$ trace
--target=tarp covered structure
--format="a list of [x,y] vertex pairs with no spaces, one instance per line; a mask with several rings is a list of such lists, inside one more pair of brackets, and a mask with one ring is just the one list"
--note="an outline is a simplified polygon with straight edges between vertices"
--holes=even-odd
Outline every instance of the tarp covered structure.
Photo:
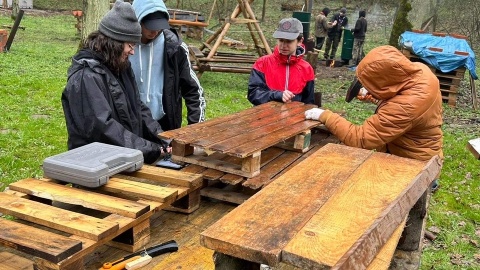
[[[418,33],[407,31],[400,35],[399,45],[410,50],[428,64],[445,73],[450,72],[458,68],[463,66],[467,68],[474,79],[478,79],[475,69],[475,55],[473,51],[466,40],[449,36],[436,36],[429,33]],[[456,52],[466,52],[468,55],[457,54]],[[428,48],[439,48],[443,51],[433,50]]]

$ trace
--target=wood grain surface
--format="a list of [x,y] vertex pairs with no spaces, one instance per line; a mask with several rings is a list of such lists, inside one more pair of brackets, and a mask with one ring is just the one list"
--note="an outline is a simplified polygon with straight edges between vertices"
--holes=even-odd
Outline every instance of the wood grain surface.
[[336,191],[355,170],[361,164],[373,153],[369,151],[353,151],[348,147],[340,147],[330,144],[319,150],[313,155],[299,164],[295,170],[290,170],[203,232],[200,239],[203,246],[233,256],[254,262],[263,263],[274,266],[280,261],[281,250]]

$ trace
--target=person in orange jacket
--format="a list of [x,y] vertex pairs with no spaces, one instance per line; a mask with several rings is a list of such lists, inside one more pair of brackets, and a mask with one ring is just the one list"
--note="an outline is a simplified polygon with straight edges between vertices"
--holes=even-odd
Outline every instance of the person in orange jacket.
[[354,82],[347,96],[348,102],[357,96],[362,100],[372,101],[377,104],[376,113],[365,120],[362,125],[356,125],[339,115],[327,109],[316,108],[305,111],[306,119],[319,120],[344,144],[350,146],[387,152],[398,156],[422,160],[427,160],[436,155],[443,157],[442,108],[442,100],[439,83],[437,78],[426,65],[418,62],[412,62],[397,49],[389,45],[378,47],[369,52],[356,68],[356,76],[358,80]]

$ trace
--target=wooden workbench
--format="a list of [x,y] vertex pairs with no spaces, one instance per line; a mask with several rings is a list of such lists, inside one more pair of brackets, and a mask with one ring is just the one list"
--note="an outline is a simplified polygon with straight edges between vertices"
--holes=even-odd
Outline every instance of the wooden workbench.
[[[441,167],[438,156],[428,162],[424,162],[336,144],[328,144],[290,170],[203,232],[200,239],[202,245],[225,255],[243,260],[239,265],[258,264],[267,264],[273,267],[283,262],[305,269],[322,269],[332,267],[336,269],[366,269],[377,255],[378,252],[404,220],[410,210],[425,191],[438,173]],[[232,264],[218,269],[239,269]]]

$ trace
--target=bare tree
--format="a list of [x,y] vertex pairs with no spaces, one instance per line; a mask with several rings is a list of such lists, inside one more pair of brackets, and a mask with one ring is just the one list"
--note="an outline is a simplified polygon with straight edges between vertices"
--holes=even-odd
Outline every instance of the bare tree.
[[88,36],[91,32],[98,30],[98,25],[103,16],[109,11],[110,7],[110,0],[83,0],[83,15],[82,22],[81,41],[81,45]]

